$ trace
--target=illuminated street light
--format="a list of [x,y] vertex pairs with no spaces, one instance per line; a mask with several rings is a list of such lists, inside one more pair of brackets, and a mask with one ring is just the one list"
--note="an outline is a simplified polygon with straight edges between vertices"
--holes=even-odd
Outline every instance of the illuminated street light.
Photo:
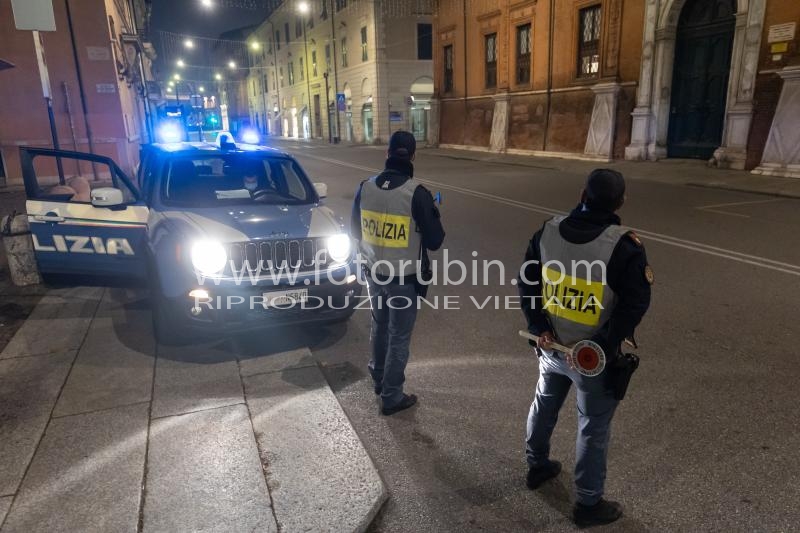
[[178,81],[182,78],[181,77],[180,75],[176,73],[176,74],[173,75],[173,79],[177,81]]
[[216,73],[215,75],[215,79],[219,81],[222,80],[222,75],[220,73]]
[[174,92],[173,91],[172,87],[171,86],[167,88],[167,92],[170,93]]
[[173,87],[174,86],[174,82],[173,81],[169,81],[168,83],[169,87]]
[[215,5],[214,4],[212,0],[201,0],[200,2],[203,7],[207,8],[211,8]]
[[184,42],[184,47],[188,49],[192,49],[194,48],[194,44],[193,40],[189,39],[186,39]]
[[184,68],[185,66],[185,64],[183,60],[182,59],[178,59],[176,63],[179,68]]
[[236,63],[234,61],[230,61],[228,64],[228,67],[231,69],[236,69]]
[[205,90],[203,86],[200,86],[198,89],[200,93],[203,93]]
[[260,43],[256,42],[252,42],[250,45],[251,49],[255,51],[258,51],[261,47]]
[[302,14],[308,14],[310,11],[310,7],[309,3],[305,1],[301,1],[298,5],[297,7],[298,11]]

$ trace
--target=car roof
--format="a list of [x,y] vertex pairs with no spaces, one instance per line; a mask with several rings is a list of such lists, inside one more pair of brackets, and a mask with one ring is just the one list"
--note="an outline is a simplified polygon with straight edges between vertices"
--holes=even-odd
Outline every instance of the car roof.
[[271,147],[241,143],[236,143],[235,148],[229,149],[223,149],[212,143],[204,142],[179,142],[177,143],[155,143],[148,145],[153,149],[166,153],[173,154],[195,156],[228,154],[250,154],[257,153],[276,157],[293,158],[290,154]]

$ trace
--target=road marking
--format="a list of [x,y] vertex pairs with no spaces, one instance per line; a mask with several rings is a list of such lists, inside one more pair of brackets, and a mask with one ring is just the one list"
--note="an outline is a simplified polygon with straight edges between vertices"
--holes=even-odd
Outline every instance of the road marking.
[[[783,262],[765,258],[761,256],[753,255],[671,236],[638,228],[630,227],[639,235],[645,237],[649,240],[697,252],[796,276],[800,276],[800,265]],[[547,207],[511,199],[491,194],[455,186],[427,179],[418,179],[421,183],[466,195],[491,201],[550,216],[560,216],[568,213]],[[360,170],[371,173],[378,173],[383,170],[314,155],[301,154],[301,156]]]
[[783,200],[779,198],[771,198],[773,199],[760,200],[756,200],[736,202],[730,203],[716,204],[696,207],[696,209],[706,210],[711,209],[716,209],[726,207],[733,207],[749,205],[758,204],[777,202]]

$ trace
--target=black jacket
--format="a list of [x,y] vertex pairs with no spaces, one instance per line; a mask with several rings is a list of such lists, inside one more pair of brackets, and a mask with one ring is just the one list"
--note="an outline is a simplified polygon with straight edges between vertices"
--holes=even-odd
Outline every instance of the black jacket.
[[[634,232],[630,232],[617,243],[606,269],[607,282],[618,298],[618,302],[610,318],[594,339],[609,353],[616,353],[624,340],[632,335],[649,307],[651,295],[651,283],[648,279],[649,268],[644,247]],[[621,224],[618,215],[602,211],[586,210],[580,204],[559,226],[560,235],[569,242],[581,244],[594,240],[611,224]],[[528,328],[531,333],[538,335],[552,329],[542,308],[541,285],[525,284],[520,276],[518,286],[522,301],[522,308],[528,322]],[[525,261],[542,261],[539,244],[542,232],[541,228],[531,239],[525,257]],[[541,280],[541,263],[526,265],[524,273],[528,281]]]
[[[424,186],[418,184],[412,199],[412,216],[421,233],[422,243],[425,249],[434,251],[439,249],[443,243],[445,234],[441,221],[440,214],[431,194]],[[414,168],[412,162],[390,157],[386,162],[385,170],[377,178],[377,185],[382,188],[387,181],[389,182],[388,190],[394,189],[401,186],[413,177]],[[362,182],[356,192],[351,215],[351,223],[350,232],[353,239],[360,241],[362,237],[361,230],[361,217],[360,210],[361,192],[364,182]]]

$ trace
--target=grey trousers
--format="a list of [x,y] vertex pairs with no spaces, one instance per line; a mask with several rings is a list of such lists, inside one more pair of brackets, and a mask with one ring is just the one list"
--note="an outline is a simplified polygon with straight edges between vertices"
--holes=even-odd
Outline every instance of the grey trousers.
[[595,377],[585,377],[570,368],[563,354],[555,351],[545,353],[539,359],[539,377],[535,398],[531,406],[527,422],[527,462],[532,468],[548,462],[550,450],[550,439],[558,418],[559,411],[563,404],[572,384],[576,384],[577,394],[578,428],[576,451],[575,478],[577,501],[585,505],[593,505],[603,496],[606,473],[606,465],[611,421],[618,403],[605,385],[605,372]]
[[403,399],[403,384],[405,380],[405,370],[409,357],[409,348],[418,308],[417,292],[413,284],[397,284],[379,285],[368,279],[368,284],[372,315],[370,336],[371,350],[371,359],[368,366],[375,384],[382,387],[381,397],[384,407],[392,407]]

